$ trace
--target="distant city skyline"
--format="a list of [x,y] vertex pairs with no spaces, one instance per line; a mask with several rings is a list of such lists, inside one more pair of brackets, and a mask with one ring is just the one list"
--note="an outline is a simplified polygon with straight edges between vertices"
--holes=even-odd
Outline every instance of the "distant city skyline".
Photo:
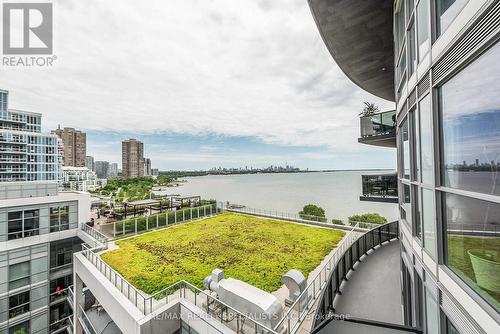
[[[52,68],[30,68],[28,72],[17,68],[2,68],[0,87],[12,92],[11,105],[16,108],[43,113],[46,131],[57,128],[57,124],[80,129],[87,133],[87,155],[93,155],[97,160],[120,161],[121,139],[137,138],[146,144],[144,155],[151,158],[153,167],[163,169],[206,169],[218,164],[232,167],[253,163],[260,168],[287,160],[299,168],[328,169],[396,168],[395,150],[380,148],[369,149],[357,143],[360,123],[357,116],[366,101],[376,103],[382,111],[394,109],[394,104],[376,97],[362,90],[349,80],[332,59],[315,25],[307,1],[300,0],[233,2],[235,1],[156,3],[154,16],[148,6],[139,6],[133,1],[121,1],[119,7],[115,3],[89,0],[84,2],[58,1],[54,15],[54,51],[59,57]],[[169,141],[187,140],[189,149],[176,151]],[[108,131],[117,134],[111,138],[116,144],[109,143]],[[147,54],[147,61],[136,61]],[[136,47],[129,53],[131,43]]]

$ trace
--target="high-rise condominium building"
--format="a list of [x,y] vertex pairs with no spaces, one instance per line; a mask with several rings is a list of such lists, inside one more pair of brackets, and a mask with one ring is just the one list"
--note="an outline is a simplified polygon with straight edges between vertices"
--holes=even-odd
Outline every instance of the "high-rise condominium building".
[[151,159],[147,158],[144,158],[144,176],[151,176],[152,174],[151,163]]
[[13,181],[58,181],[61,175],[61,170],[60,161],[58,153],[58,139],[57,135],[41,133],[41,114],[32,112],[9,109],[7,104],[8,98],[8,92],[4,90],[0,90],[0,182]]
[[94,157],[92,156],[86,156],[85,161],[85,167],[92,171],[95,171],[94,161]]
[[82,237],[83,224],[89,220],[90,195],[78,192],[60,192],[57,178],[61,169],[62,159],[58,159],[58,137],[54,134],[44,134],[40,132],[41,115],[37,113],[12,110],[7,109],[7,91],[0,91],[0,180],[5,182],[0,183],[0,333],[60,333],[71,331],[72,305],[68,302],[69,290],[73,280],[73,252],[81,250],[82,238],[87,242],[93,242],[86,232]]
[[111,178],[116,178],[118,175],[118,163],[111,163],[109,164],[109,168],[108,177]]
[[95,161],[94,165],[95,169],[95,172],[98,178],[103,179],[105,179],[109,177],[109,173],[110,165],[108,161]]
[[122,175],[124,178],[135,177],[139,177],[144,176],[144,150],[143,143],[135,139],[130,139],[122,142]]
[[64,127],[63,129],[59,128],[51,132],[55,134],[62,139],[63,143],[64,152],[64,166],[85,167],[86,163],[86,133],[69,127]]
[[[370,299],[368,290],[351,305],[364,310],[363,318],[370,320],[387,305],[391,295],[402,301],[403,312],[400,322],[414,330],[427,333],[500,333],[500,179],[500,99],[498,93],[500,89],[500,1],[496,0],[309,0],[310,7],[324,42],[338,65],[352,81],[366,91],[395,103],[395,110],[361,117],[361,143],[396,148],[398,165],[397,184],[399,196],[399,260],[390,267],[380,263],[380,268],[372,272],[373,279],[397,270],[401,288],[386,292],[384,300]],[[337,291],[335,287],[326,291],[320,312],[324,315],[331,311],[343,312],[332,302]],[[317,322],[318,333],[327,333],[348,325],[331,318],[330,324]],[[350,323],[351,332],[358,334],[364,325]],[[380,286],[373,285],[381,295]],[[369,299],[372,306],[364,307]]]

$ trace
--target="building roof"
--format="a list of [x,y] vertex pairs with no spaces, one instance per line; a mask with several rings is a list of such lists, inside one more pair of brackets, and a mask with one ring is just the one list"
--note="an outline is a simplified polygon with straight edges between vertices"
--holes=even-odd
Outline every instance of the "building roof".
[[129,205],[134,206],[141,205],[145,205],[156,204],[160,202],[160,199],[143,199],[145,200],[140,200],[128,202],[126,202],[128,206]]
[[323,40],[335,61],[346,75],[356,84],[365,90],[375,95],[390,101],[395,101],[394,90],[394,66],[393,27],[393,0],[308,0],[310,8]]

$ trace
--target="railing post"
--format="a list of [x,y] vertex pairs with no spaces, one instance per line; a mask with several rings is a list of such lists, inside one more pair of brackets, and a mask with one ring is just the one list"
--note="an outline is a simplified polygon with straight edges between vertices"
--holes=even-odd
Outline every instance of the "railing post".
[[137,218],[134,218],[135,224],[135,234],[137,234]]
[[157,215],[156,218],[156,227],[158,230],[159,226],[159,215]]
[[146,231],[150,230],[149,229],[149,216],[146,216]]

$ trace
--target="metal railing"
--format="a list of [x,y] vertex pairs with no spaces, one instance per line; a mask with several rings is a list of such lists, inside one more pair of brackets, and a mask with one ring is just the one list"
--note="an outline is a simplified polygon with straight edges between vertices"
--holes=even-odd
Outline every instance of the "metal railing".
[[[357,224],[353,226],[345,226],[348,231],[337,247],[325,261],[317,273],[294,303],[288,308],[283,317],[273,329],[267,328],[257,321],[225,304],[215,297],[186,281],[182,280],[151,295],[146,295],[130,283],[120,274],[105,262],[97,253],[105,248],[105,246],[96,247],[92,248],[84,244],[82,254],[136,307],[145,315],[152,313],[162,306],[177,298],[182,298],[188,300],[233,329],[238,332],[250,328],[256,333],[264,330],[270,333],[295,333],[300,327],[307,315],[326,289],[332,276],[339,267],[339,263],[344,267],[345,254],[351,250],[353,245],[366,235],[361,227]],[[280,212],[244,208],[230,211],[263,215],[284,219],[301,221],[304,219],[299,215],[294,215]],[[377,230],[382,233],[384,225],[376,225],[377,227],[367,233]],[[309,222],[317,224],[317,220]],[[89,226],[89,231],[95,230]],[[369,223],[362,223],[371,225],[364,228],[373,226]],[[332,224],[328,225],[337,226]]]
[[365,116],[360,117],[360,134],[362,138],[373,136],[391,134],[396,133],[396,110],[382,112],[371,115]]
[[[121,275],[100,258],[96,253],[103,248],[90,248],[83,244],[84,249],[82,253],[117,289],[145,315],[152,313],[160,307],[177,298],[183,298],[190,301],[195,305],[205,310],[211,315],[215,315],[215,318],[220,320],[227,326],[232,326],[236,329],[249,328],[253,328],[260,331],[265,330],[272,333],[273,331],[256,321],[224,303],[186,281],[182,280],[149,296],[146,295],[131,284]],[[223,309],[224,314],[216,314],[219,310],[221,313]]]
[[114,238],[126,235],[132,235],[144,232],[163,228],[172,225],[191,221],[194,219],[211,216],[219,212],[220,211],[216,203],[173,211],[168,211],[147,216],[142,216],[98,225],[99,232],[107,238]]
[[84,232],[88,234],[98,242],[101,244],[107,244],[108,240],[108,237],[99,231],[85,223],[81,224],[81,230]]
[[322,294],[328,281],[330,275],[344,254],[359,237],[362,233],[357,231],[357,225],[351,227],[351,229],[344,237],[313,279],[309,283],[304,291],[299,296],[286,312],[281,320],[274,328],[274,330],[281,333],[286,329],[286,333],[295,333],[300,327],[305,318],[317,300]]
[[397,175],[395,172],[390,174],[370,175],[362,175],[362,196],[369,197],[393,197],[397,198],[398,194],[398,190]]
[[328,217],[323,217],[301,214],[297,214],[284,212],[275,210],[268,210],[252,208],[244,207],[239,208],[226,208],[225,210],[227,211],[240,213],[254,215],[293,221],[298,221],[308,223],[314,222],[315,223],[328,223]]
[[77,316],[78,321],[79,321],[82,326],[83,331],[87,334],[99,334],[99,333],[95,328],[85,312],[81,305],[78,305]]
[[353,269],[355,263],[356,263],[371,250],[385,242],[399,238],[399,226],[397,221],[385,224],[371,230],[359,236],[344,252],[329,275],[325,289],[318,305],[315,317],[314,328],[315,328],[325,321],[333,308],[334,302],[337,296],[340,292],[340,287],[342,283],[347,277],[348,272]]
[[74,310],[74,306],[73,301],[74,299],[73,286],[71,286],[67,288],[67,299],[68,303],[73,310]]
[[63,318],[54,322],[49,325],[49,333],[53,333],[54,332],[59,331],[73,325],[72,324],[71,319],[72,315],[71,315]]

